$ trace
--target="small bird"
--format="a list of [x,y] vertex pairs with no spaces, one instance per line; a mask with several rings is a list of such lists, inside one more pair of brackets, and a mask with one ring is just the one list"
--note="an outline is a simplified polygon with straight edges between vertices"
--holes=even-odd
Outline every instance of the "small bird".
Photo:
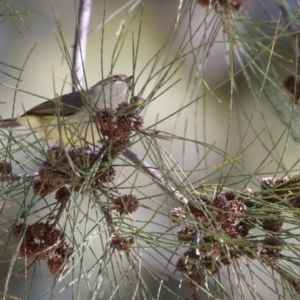
[[57,143],[74,147],[82,147],[87,143],[97,143],[102,137],[100,132],[94,121],[93,116],[95,109],[101,109],[107,107],[115,109],[120,102],[128,102],[132,83],[132,76],[129,77],[125,75],[118,74],[99,82],[87,90],[78,91],[63,95],[40,104],[30,109],[20,116],[15,118],[2,120],[0,118],[0,129],[12,128],[22,126],[35,130],[45,136],[47,140],[51,140]]

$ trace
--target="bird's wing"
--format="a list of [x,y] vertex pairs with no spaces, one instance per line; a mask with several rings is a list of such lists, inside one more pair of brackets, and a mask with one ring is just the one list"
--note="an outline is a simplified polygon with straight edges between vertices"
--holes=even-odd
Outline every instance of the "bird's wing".
[[84,90],[79,92],[75,92],[67,94],[45,102],[38,105],[32,108],[25,113],[27,115],[60,115],[65,116],[73,114],[77,112],[84,106],[87,96],[84,95]]

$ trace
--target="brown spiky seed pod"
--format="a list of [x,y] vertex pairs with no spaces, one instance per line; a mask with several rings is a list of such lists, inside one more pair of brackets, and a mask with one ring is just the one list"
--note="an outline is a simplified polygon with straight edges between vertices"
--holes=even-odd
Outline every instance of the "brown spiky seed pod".
[[139,205],[139,202],[137,197],[133,195],[121,195],[114,200],[115,208],[120,215],[133,213],[133,212],[137,210]]
[[68,197],[70,197],[70,193],[68,189],[64,186],[60,188],[59,188],[56,193],[55,195],[55,199],[59,202],[63,200],[65,200],[66,197],[70,198]]
[[131,245],[135,242],[131,239],[127,240],[127,239],[117,236],[116,236],[112,238],[111,243],[111,247],[119,251],[130,252],[131,250]]
[[172,222],[178,222],[186,220],[186,215],[181,207],[176,207],[178,208],[174,208],[171,212],[171,216]]
[[294,75],[290,75],[288,76],[287,76],[283,83],[283,85],[286,89],[287,90],[291,93],[293,97],[293,101],[295,104],[299,104],[300,92],[300,84],[299,75],[297,79],[296,78]]
[[11,163],[9,163],[4,160],[0,160],[0,176],[2,175],[11,174],[12,170],[12,168],[10,164]]
[[189,243],[193,242],[193,241],[195,237],[196,233],[194,228],[190,226],[185,226],[177,232],[177,237],[179,242],[184,243]]
[[220,7],[221,8],[225,9],[225,12],[227,12],[230,8],[236,10],[242,10],[244,5],[243,2],[243,0],[198,0],[198,3],[204,7],[208,7],[210,5],[214,7],[218,12]]

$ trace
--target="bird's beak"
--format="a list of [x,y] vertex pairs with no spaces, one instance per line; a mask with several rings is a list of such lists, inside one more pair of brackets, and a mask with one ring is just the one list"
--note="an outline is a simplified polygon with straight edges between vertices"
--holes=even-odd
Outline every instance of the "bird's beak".
[[130,76],[123,80],[128,84],[128,86],[130,90],[132,86],[132,82],[133,76],[134,75]]

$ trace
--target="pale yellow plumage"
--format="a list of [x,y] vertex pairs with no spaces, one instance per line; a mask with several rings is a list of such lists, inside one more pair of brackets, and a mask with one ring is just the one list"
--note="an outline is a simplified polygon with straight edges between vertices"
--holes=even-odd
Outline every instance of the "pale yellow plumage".
[[87,111],[84,111],[74,115],[64,117],[50,116],[35,116],[31,115],[17,118],[17,120],[20,125],[26,127],[30,127],[46,137],[48,139],[64,145],[71,145],[74,147],[83,147],[87,143],[96,143],[101,139],[101,135],[97,126],[93,121]]

